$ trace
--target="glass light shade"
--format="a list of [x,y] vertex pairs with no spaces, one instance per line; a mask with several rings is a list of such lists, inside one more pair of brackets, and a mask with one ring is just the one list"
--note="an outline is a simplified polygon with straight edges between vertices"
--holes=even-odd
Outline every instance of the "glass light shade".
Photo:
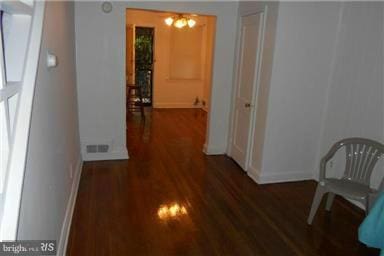
[[174,21],[172,17],[169,17],[165,19],[165,23],[169,26],[170,26],[174,23],[172,22]]
[[187,20],[184,18],[180,18],[178,19],[174,22],[174,26],[177,28],[182,28],[187,25]]
[[196,22],[196,21],[192,19],[188,19],[188,26],[191,28],[195,26]]

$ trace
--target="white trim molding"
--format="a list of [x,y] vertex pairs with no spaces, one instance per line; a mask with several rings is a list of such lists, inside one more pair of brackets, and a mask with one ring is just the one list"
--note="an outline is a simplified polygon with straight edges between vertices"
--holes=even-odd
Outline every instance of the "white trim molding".
[[247,172],[247,175],[258,184],[280,183],[287,182],[293,182],[307,180],[313,180],[313,175],[312,171],[300,171],[278,172],[267,172],[261,173],[261,172],[257,170],[252,172],[250,171]]
[[65,215],[62,227],[59,241],[58,246],[57,255],[66,255],[67,246],[69,237],[71,224],[75,206],[78,191],[81,177],[83,164],[83,160],[80,158],[76,166],[76,174],[73,179],[72,184],[71,190],[67,204]]

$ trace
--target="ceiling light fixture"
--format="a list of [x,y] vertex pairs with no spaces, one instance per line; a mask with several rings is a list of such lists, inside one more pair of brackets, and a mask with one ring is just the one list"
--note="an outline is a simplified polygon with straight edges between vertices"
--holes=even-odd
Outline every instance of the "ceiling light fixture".
[[165,19],[165,23],[169,26],[171,26],[173,24],[174,20],[172,17],[169,17]]
[[191,19],[189,19],[188,22],[188,26],[191,28],[195,26],[196,22],[195,20]]
[[179,15],[177,16],[173,16],[169,17],[164,20],[166,24],[166,25],[170,26],[174,25],[173,26],[180,29],[188,25],[189,28],[191,28],[195,26],[196,25],[196,21],[194,19],[187,17],[183,15]]

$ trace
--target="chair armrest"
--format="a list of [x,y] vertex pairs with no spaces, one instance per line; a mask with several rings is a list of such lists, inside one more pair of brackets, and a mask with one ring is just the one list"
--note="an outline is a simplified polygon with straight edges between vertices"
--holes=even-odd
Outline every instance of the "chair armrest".
[[330,159],[326,159],[325,157],[323,158],[322,159],[320,163],[319,177],[319,181],[323,181],[325,179],[326,175],[326,165],[329,160]]
[[321,181],[325,179],[326,177],[326,166],[329,160],[333,158],[335,154],[341,146],[337,144],[333,146],[328,152],[321,160],[320,162],[319,179]]

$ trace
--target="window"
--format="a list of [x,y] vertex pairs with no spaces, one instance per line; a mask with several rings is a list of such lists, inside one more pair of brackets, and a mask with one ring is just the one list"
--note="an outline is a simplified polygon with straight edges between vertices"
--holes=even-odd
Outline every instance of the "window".
[[5,80],[6,82],[5,61],[4,50],[4,46],[3,19],[4,13],[1,9],[0,14],[0,30],[1,28],[0,35],[1,38],[0,43],[0,57],[1,55],[0,64],[1,67],[0,76],[1,81],[0,86],[0,168],[1,172],[0,183],[0,192],[2,192],[4,183],[5,176],[5,172],[7,168],[7,163],[9,152],[9,142],[10,138],[9,133],[9,128],[10,124],[9,119],[9,115],[7,114],[9,106],[8,105],[8,101],[6,93],[7,90]]
[[28,40],[31,20],[31,7],[24,3],[13,1],[1,3],[0,8],[0,193],[3,192],[8,165],[9,154],[11,149],[16,112],[21,86]]
[[203,40],[203,32],[202,27],[197,26],[193,28],[180,29],[176,28],[172,28],[171,32],[170,53],[170,79],[202,79],[202,60],[201,56]]

